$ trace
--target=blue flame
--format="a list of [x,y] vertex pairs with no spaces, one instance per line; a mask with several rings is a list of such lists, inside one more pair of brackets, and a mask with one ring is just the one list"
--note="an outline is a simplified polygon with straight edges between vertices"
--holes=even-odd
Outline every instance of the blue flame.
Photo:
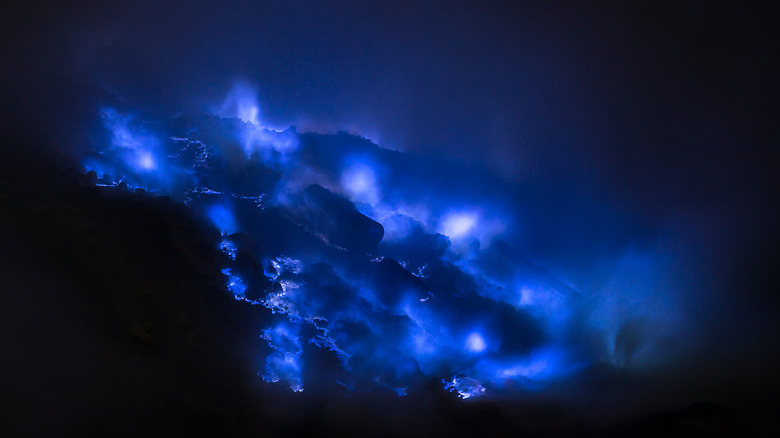
[[223,102],[215,109],[215,113],[224,118],[235,118],[245,123],[237,126],[234,134],[236,139],[240,141],[248,158],[258,153],[262,159],[267,162],[286,161],[287,155],[297,149],[298,143],[297,138],[293,133],[283,129],[277,129],[270,127],[260,119],[260,108],[257,97],[257,90],[245,83],[236,83]]
[[484,338],[480,333],[476,332],[471,332],[466,339],[466,349],[473,353],[480,353],[486,350],[487,344]]
[[263,331],[262,338],[266,340],[273,351],[267,358],[265,372],[261,375],[265,381],[273,383],[281,381],[285,381],[293,391],[298,392],[303,391],[303,383],[301,375],[302,371],[301,369],[300,358],[302,351],[302,345],[297,326],[294,326],[286,323],[282,323],[272,328]]
[[374,168],[364,163],[357,163],[348,167],[342,172],[341,179],[341,184],[349,198],[357,203],[366,203],[374,206],[378,204],[380,200],[380,195],[377,178]]
[[477,380],[464,376],[456,376],[449,380],[441,380],[445,388],[446,389],[452,392],[456,392],[460,398],[465,399],[473,397],[478,397],[484,394],[486,390]]
[[233,274],[231,268],[225,268],[221,270],[223,274],[228,277],[227,288],[233,295],[235,299],[240,300],[244,299],[247,288],[242,279],[238,276]]
[[239,231],[239,227],[231,209],[229,206],[222,204],[216,204],[206,208],[206,214],[208,218],[217,229],[224,235],[228,235],[233,234]]
[[259,103],[257,99],[257,90],[248,84],[239,82],[235,84],[233,88],[227,95],[224,101],[215,109],[215,113],[221,117],[226,118],[237,118],[247,123],[258,125],[261,123],[259,118],[260,112]]
[[[272,349],[260,374],[267,382],[284,382],[295,391],[303,391],[305,370],[316,365],[303,362],[303,346],[310,343],[337,356],[347,376],[341,383],[356,389],[383,387],[403,396],[432,377],[440,378],[447,389],[465,399],[508,388],[538,389],[600,360],[623,366],[646,362],[643,355],[658,338],[642,330],[644,317],[669,330],[669,299],[645,279],[660,277],[656,258],[630,252],[615,269],[609,293],[583,302],[580,295],[546,270],[521,257],[502,238],[514,220],[489,193],[470,194],[437,186],[436,168],[404,164],[405,155],[384,150],[366,140],[347,135],[321,136],[268,128],[262,121],[255,89],[238,85],[216,109],[221,118],[185,122],[149,124],[137,117],[105,108],[102,118],[110,140],[96,153],[84,158],[84,167],[97,173],[101,185],[125,184],[167,194],[188,204],[193,212],[211,223],[222,235],[213,245],[225,254],[225,288],[237,301],[270,309],[276,319],[267,322],[262,337]],[[577,348],[572,326],[589,331],[605,346],[603,350]]]
[[441,232],[452,239],[459,239],[469,236],[478,223],[476,216],[474,214],[464,213],[455,213],[446,216],[442,219]]
[[238,249],[235,243],[224,238],[220,244],[220,250],[227,255],[229,259],[235,261],[237,257],[237,253]]

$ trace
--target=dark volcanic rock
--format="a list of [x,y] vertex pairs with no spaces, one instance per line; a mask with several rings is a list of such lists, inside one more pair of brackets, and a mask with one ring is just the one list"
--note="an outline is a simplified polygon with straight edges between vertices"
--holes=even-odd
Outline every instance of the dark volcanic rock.
[[337,195],[317,184],[313,184],[306,189],[304,195],[310,215],[308,219],[316,231],[324,235],[330,243],[349,249],[366,251],[375,248],[384,236],[384,228],[377,222],[360,213],[353,203],[342,197]]

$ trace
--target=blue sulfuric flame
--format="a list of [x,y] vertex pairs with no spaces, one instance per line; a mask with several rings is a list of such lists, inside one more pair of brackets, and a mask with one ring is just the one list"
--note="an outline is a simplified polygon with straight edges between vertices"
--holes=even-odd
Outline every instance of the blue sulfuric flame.
[[341,175],[341,184],[349,198],[357,203],[366,203],[373,206],[378,204],[380,200],[380,192],[377,183],[377,178],[374,168],[364,163],[356,163],[345,168]]
[[[154,134],[141,119],[106,108],[103,118],[108,140],[100,150],[84,159],[85,170],[95,170],[102,185],[125,183],[184,200],[194,213],[212,225],[222,237],[213,244],[226,255],[226,288],[236,300],[270,309],[276,319],[269,321],[261,337],[272,350],[260,375],[268,382],[284,382],[297,392],[304,389],[306,370],[317,370],[318,364],[304,362],[304,346],[312,345],[336,356],[346,374],[339,382],[353,389],[387,388],[402,396],[422,387],[433,377],[464,399],[517,387],[533,390],[573,374],[600,360],[623,365],[641,359],[652,343],[638,322],[642,317],[661,318],[665,301],[641,279],[658,274],[654,261],[630,253],[616,271],[611,287],[624,292],[627,284],[644,294],[615,293],[583,304],[580,295],[545,270],[516,254],[520,249],[501,240],[513,219],[491,193],[441,186],[435,165],[408,164],[413,157],[382,149],[364,139],[342,134],[329,136],[270,129],[263,125],[252,88],[236,87],[216,112],[223,117],[157,123]],[[585,332],[606,348],[580,348],[574,332]]]
[[479,353],[483,352],[487,348],[487,344],[485,340],[481,334],[477,332],[472,332],[474,333],[469,334],[466,340],[466,349],[473,353]]
[[238,249],[234,242],[232,242],[224,238],[220,243],[220,247],[221,251],[227,255],[229,259],[235,261],[237,256]]
[[237,125],[233,134],[235,139],[239,140],[247,157],[258,154],[268,163],[279,160],[285,160],[287,155],[297,149],[298,143],[297,138],[293,132],[284,132],[267,126],[260,118],[260,108],[257,98],[257,93],[255,89],[247,84],[238,83],[233,88],[222,103],[215,108],[215,113],[224,118],[236,118],[244,123]]
[[244,122],[257,125],[260,124],[260,110],[256,95],[257,91],[247,83],[237,83],[227,95],[223,102],[215,108],[215,113],[221,117],[226,118],[238,118]]
[[477,219],[474,214],[464,213],[456,213],[445,216],[443,219],[441,227],[441,233],[453,239],[460,239],[466,237],[474,230],[477,225]]
[[225,268],[221,270],[223,274],[228,277],[227,288],[232,293],[234,297],[238,300],[244,299],[246,290],[247,289],[241,278],[238,276],[233,274],[231,268]]
[[475,379],[463,376],[456,376],[449,380],[441,380],[445,388],[446,389],[452,392],[456,392],[460,398],[465,399],[481,396],[485,393],[486,389]]
[[229,206],[222,204],[216,204],[206,208],[206,214],[208,218],[212,223],[223,235],[235,234],[239,229],[237,222]]
[[268,382],[274,383],[284,380],[294,392],[299,392],[303,391],[303,384],[301,376],[302,370],[300,362],[300,358],[302,351],[302,343],[296,326],[285,323],[281,323],[272,328],[267,329],[263,331],[262,338],[266,340],[273,351],[266,359],[266,367],[265,372],[261,374],[263,379]]

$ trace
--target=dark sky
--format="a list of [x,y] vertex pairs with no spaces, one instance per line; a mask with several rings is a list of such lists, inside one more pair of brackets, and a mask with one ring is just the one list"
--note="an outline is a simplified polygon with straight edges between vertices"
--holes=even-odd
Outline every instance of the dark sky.
[[744,373],[743,360],[758,370],[777,362],[778,258],[778,123],[777,14],[771,9],[742,2],[589,2],[567,1],[535,2],[199,1],[71,2],[60,5],[32,2],[3,8],[0,50],[4,125],[26,130],[68,152],[82,147],[95,105],[110,96],[130,107],[164,117],[192,111],[210,110],[239,80],[257,88],[263,121],[275,126],[297,125],[299,131],[334,132],[341,129],[368,137],[382,146],[484,169],[507,183],[507,200],[535,198],[545,213],[529,214],[528,224],[553,223],[533,237],[519,231],[525,254],[587,285],[590,253],[612,246],[673,253],[682,263],[670,276],[694,290],[684,307],[705,328],[697,339],[705,357],[722,359],[736,375]]

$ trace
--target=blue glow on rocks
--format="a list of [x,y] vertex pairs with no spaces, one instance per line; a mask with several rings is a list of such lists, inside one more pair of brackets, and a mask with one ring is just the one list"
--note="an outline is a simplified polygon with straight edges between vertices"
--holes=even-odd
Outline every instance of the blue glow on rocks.
[[302,351],[301,339],[297,332],[297,327],[282,323],[272,328],[264,330],[261,337],[266,340],[273,351],[267,358],[265,372],[261,374],[263,379],[267,382],[273,383],[283,381],[287,383],[293,391],[300,392],[304,389],[301,374],[301,369],[300,358]]
[[[504,240],[518,221],[499,206],[498,195],[476,190],[472,193],[441,183],[444,172],[431,163],[419,164],[414,156],[387,151],[365,139],[348,135],[300,134],[291,129],[269,129],[263,123],[254,88],[239,85],[215,111],[222,116],[153,122],[107,108],[102,114],[107,141],[83,160],[85,170],[95,170],[99,185],[118,188],[119,183],[166,195],[189,206],[193,214],[220,231],[212,249],[222,252],[227,289],[233,298],[265,315],[262,337],[271,349],[260,375],[267,382],[283,382],[296,392],[304,389],[304,371],[319,366],[305,361],[304,348],[320,348],[337,357],[345,376],[338,381],[348,387],[362,390],[382,388],[409,395],[433,377],[464,399],[511,388],[534,390],[577,373],[589,364],[607,362],[619,366],[648,363],[660,346],[661,335],[671,333],[675,319],[669,294],[648,280],[662,276],[657,257],[630,250],[618,263],[604,294],[591,296],[588,301],[549,271],[518,255],[523,249]],[[580,348],[574,332],[600,347]],[[651,333],[643,320],[655,324]]]
[[228,240],[223,240],[220,244],[220,248],[231,260],[235,261],[237,256],[237,246],[232,242]]
[[482,396],[486,390],[477,380],[464,376],[457,376],[449,380],[441,380],[445,388],[451,392],[456,392],[460,398],[465,399]]
[[237,300],[244,299],[247,287],[239,276],[233,274],[231,268],[223,268],[222,273],[228,277],[227,285],[228,289],[233,295]]

